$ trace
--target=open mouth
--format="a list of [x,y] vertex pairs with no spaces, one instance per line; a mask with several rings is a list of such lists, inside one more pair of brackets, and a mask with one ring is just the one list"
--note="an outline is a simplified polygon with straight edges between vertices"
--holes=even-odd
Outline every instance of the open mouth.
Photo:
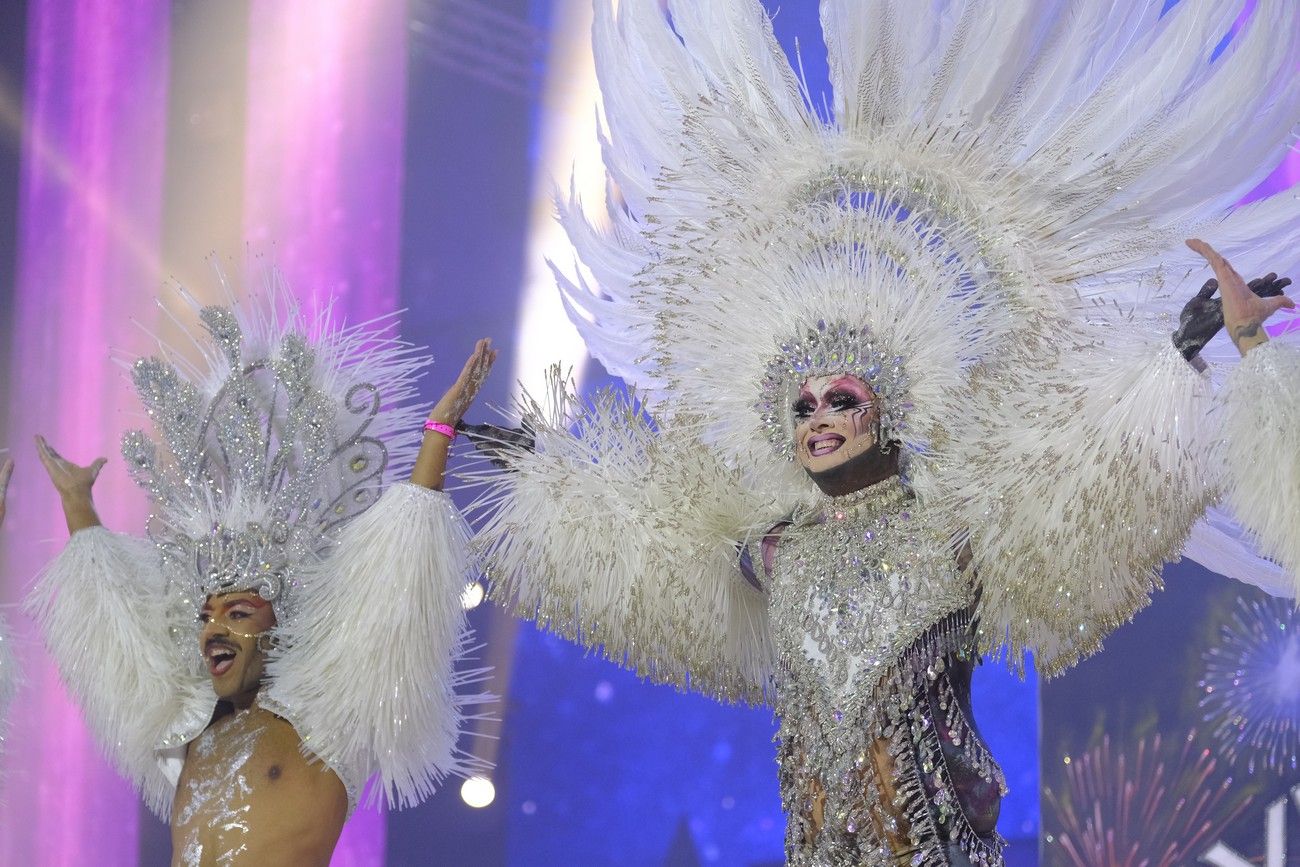
[[228,672],[233,665],[237,652],[228,646],[220,644],[210,644],[205,653],[210,674],[214,677],[218,677]]
[[846,441],[844,437],[834,433],[827,433],[814,436],[808,439],[807,446],[810,456],[817,457],[828,455],[839,449]]

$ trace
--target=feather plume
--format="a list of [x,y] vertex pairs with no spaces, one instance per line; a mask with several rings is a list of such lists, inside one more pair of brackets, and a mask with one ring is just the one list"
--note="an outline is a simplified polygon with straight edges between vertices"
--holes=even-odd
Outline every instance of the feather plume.
[[1300,427],[1300,405],[1297,401],[1297,390],[1300,386],[1300,350],[1274,341],[1251,349],[1230,374],[1218,399],[1216,420],[1221,438],[1215,451],[1216,463],[1221,469],[1225,503],[1235,516],[1249,529],[1261,552],[1279,564],[1289,578],[1288,596],[1300,597],[1300,456],[1290,439]]
[[22,675],[13,647],[12,633],[5,619],[0,616],[0,754],[7,747],[9,710],[22,682]]
[[160,818],[168,816],[175,782],[167,779],[160,768],[154,751],[167,741],[193,738],[207,724],[216,701],[207,678],[197,665],[197,655],[186,656],[174,639],[175,611],[169,610],[155,548],[147,542],[94,527],[75,533],[62,553],[43,570],[24,605],[43,630],[46,645],[72,695],[79,701],[87,725],[102,750],[140,791],[147,804]]
[[492,596],[516,612],[652,680],[730,700],[763,701],[774,661],[764,593],[740,574],[739,550],[755,533],[758,516],[780,517],[773,502],[754,492],[740,473],[726,465],[710,447],[686,430],[659,427],[633,399],[606,391],[583,405],[553,370],[552,391],[545,406],[525,397],[523,418],[535,434],[535,451],[500,447],[498,457],[509,465],[505,472],[471,471],[461,474],[468,483],[487,485],[471,509],[480,515],[475,542],[488,565]]
[[[1007,646],[1017,666],[1024,651],[1034,650],[1037,669],[1051,676],[1098,649],[1107,634],[1147,604],[1162,564],[1182,548],[1191,528],[1215,494],[1206,477],[1206,419],[1210,401],[1209,381],[1189,367],[1161,332],[1144,342],[1116,340],[1120,335],[1056,333],[1042,343],[1029,342],[1006,370],[976,383],[971,426],[956,448],[957,522],[971,530],[972,559],[983,588],[980,607],[982,649],[991,653]],[[1105,341],[1104,352],[1079,352],[1087,340]],[[1040,367],[1032,359],[1040,352],[1050,360]]]
[[1295,590],[1293,576],[1273,562],[1260,556],[1250,532],[1219,507],[1210,507],[1204,518],[1193,527],[1183,551],[1184,556],[1219,574],[1257,587],[1274,596],[1294,596]]
[[464,725],[490,697],[465,690],[485,677],[484,670],[464,667],[473,642],[460,599],[476,574],[467,556],[468,529],[447,494],[404,483],[391,487],[378,502],[346,527],[319,571],[307,584],[297,614],[277,631],[279,646],[268,665],[270,699],[289,713],[306,751],[363,779],[377,773],[385,801],[392,807],[410,807],[429,797],[447,776],[466,776],[484,769],[483,764],[456,745]]

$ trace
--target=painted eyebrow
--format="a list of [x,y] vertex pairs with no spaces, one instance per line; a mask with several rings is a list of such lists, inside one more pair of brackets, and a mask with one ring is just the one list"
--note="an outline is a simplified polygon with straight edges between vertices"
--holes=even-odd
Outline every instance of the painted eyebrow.
[[827,391],[832,388],[846,386],[855,391],[865,391],[864,387],[852,377],[847,375],[836,379],[827,385]]
[[[240,599],[229,600],[222,603],[222,610],[227,611],[237,605],[246,604],[259,609],[264,607],[269,603],[259,598],[242,598]],[[209,604],[205,604],[205,610],[209,608]]]

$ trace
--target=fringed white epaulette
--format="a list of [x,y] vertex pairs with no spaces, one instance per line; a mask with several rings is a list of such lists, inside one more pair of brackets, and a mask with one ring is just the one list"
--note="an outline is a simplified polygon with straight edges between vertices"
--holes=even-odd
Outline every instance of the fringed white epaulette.
[[345,777],[363,780],[377,773],[383,798],[393,807],[413,806],[428,797],[447,775],[468,775],[483,769],[482,763],[461,750],[456,743],[473,709],[490,698],[460,690],[483,679],[485,672],[462,667],[472,640],[461,601],[463,591],[475,576],[467,556],[468,529],[448,495],[404,482],[390,487],[378,502],[347,525],[319,572],[305,583],[296,615],[279,629],[279,645],[269,664],[269,699],[286,713],[302,738],[304,752],[316,755]]
[[1226,504],[1254,538],[1261,553],[1279,563],[1291,577],[1290,596],[1300,595],[1300,455],[1293,438],[1300,429],[1300,349],[1276,340],[1252,349],[1228,375],[1218,398],[1215,416],[1220,439],[1214,452]]
[[1188,366],[1163,333],[1141,339],[1111,331],[1106,336],[1056,333],[1028,339],[1021,356],[977,385],[970,428],[955,446],[959,525],[970,533],[974,564],[981,584],[980,623],[981,649],[992,654],[1005,648],[1015,666],[1032,650],[1038,671],[1052,676],[1099,649],[1105,636],[1147,604],[1163,563],[1177,557],[1191,528],[1215,494],[1206,480],[1205,423],[1211,399],[1208,379]]
[[657,426],[632,400],[604,391],[586,406],[556,388],[556,401],[546,409],[533,404],[524,421],[535,430],[535,451],[502,449],[506,472],[478,471],[463,474],[469,482],[489,486],[474,506],[482,514],[475,542],[488,564],[493,596],[519,614],[654,681],[724,699],[757,703],[764,700],[774,660],[765,593],[740,574],[738,545],[753,533],[752,521],[773,508],[750,491],[744,479],[689,429]]
[[69,690],[81,707],[89,730],[120,772],[132,781],[154,813],[165,817],[174,793],[174,785],[161,771],[154,750],[177,729],[178,721],[194,717],[198,703],[214,701],[205,677],[186,657],[170,632],[174,619],[166,609],[167,599],[153,544],[97,527],[75,532],[62,553],[42,572],[26,602],[26,610],[39,622],[48,648]]

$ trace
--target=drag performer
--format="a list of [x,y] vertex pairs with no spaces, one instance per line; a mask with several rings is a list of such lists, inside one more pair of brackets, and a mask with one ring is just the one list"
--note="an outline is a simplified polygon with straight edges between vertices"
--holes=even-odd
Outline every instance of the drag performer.
[[[483,698],[457,691],[475,674],[456,669],[469,638],[460,599],[469,579],[464,521],[441,487],[450,438],[496,357],[487,341],[480,341],[454,385],[432,410],[416,455],[420,416],[407,407],[426,358],[415,349],[373,330],[340,328],[327,314],[308,322],[278,289],[263,307],[206,307],[198,314],[209,335],[199,368],[175,358],[144,358],[132,366],[133,380],[157,434],[132,431],[123,438],[124,459],[152,502],[148,540],[111,533],[102,526],[91,495],[104,459],[78,467],[38,438],[39,455],[61,497],[72,540],[41,577],[29,602],[59,668],[101,746],[161,816],[170,815],[175,865],[327,865],[347,816],[370,778],[378,777],[372,797],[400,807],[423,801],[446,775],[467,773],[479,764],[456,746],[467,710]],[[387,475],[415,457],[409,481],[383,488]]]
[[[1215,300],[1199,294],[1180,323],[1184,282],[1203,267],[1181,240],[1212,232],[1229,256],[1256,265],[1295,255],[1298,207],[1289,195],[1234,208],[1283,157],[1300,114],[1299,46],[1272,37],[1300,29],[1300,5],[1264,0],[1220,56],[1211,56],[1243,4],[1185,0],[1162,14],[1164,3],[822,0],[833,92],[829,107],[810,96],[786,59],[757,0],[597,2],[595,50],[609,136],[603,141],[611,194],[602,227],[570,201],[560,211],[584,267],[560,282],[574,322],[604,367],[637,387],[630,399],[607,391],[585,404],[557,377],[551,400],[523,402],[523,433],[489,445],[489,455],[509,472],[475,471],[470,480],[486,484],[478,543],[490,561],[497,600],[655,681],[775,707],[788,863],[799,865],[1001,865],[996,823],[1004,782],[971,717],[970,669],[986,655],[1055,675],[1090,653],[1150,599],[1162,564],[1186,550],[1228,574],[1294,593],[1300,554],[1291,526],[1300,494],[1296,459],[1259,468],[1244,436],[1281,443],[1296,424],[1295,370],[1269,343],[1216,381]],[[1219,270],[1230,328],[1262,328],[1263,312],[1239,315],[1244,287],[1215,252],[1202,248]],[[1218,502],[1258,534],[1259,547],[1285,568],[1252,554],[1240,529]],[[1286,281],[1258,281],[1260,295],[1279,293]]]

